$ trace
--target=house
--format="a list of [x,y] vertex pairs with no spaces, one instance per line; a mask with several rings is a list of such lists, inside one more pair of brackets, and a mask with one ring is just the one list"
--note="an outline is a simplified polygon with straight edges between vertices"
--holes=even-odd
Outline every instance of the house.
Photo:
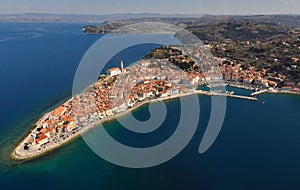
[[146,97],[146,92],[144,91],[139,91],[138,94],[138,100],[141,101],[145,99]]
[[60,106],[53,111],[52,111],[50,115],[52,119],[53,118],[57,118],[62,115],[63,115],[63,114],[66,110],[66,109],[63,105],[61,106]]
[[145,91],[146,98],[147,97],[153,96],[153,92],[150,90],[149,90]]
[[70,131],[74,129],[75,127],[76,129],[76,126],[73,120],[73,118],[70,118],[66,121],[68,122],[67,127],[67,131]]
[[159,92],[161,93],[159,94],[161,98],[167,97],[168,95],[168,91],[161,91],[163,92]]
[[48,127],[50,123],[51,123],[49,119],[44,121],[43,120],[42,127],[44,128]]
[[171,82],[166,81],[164,84],[165,86],[170,87],[172,86]]
[[286,91],[291,91],[293,88],[290,86],[283,86],[281,89],[281,90]]
[[238,82],[239,80],[238,75],[233,75],[231,79],[233,82]]
[[293,82],[286,82],[286,86],[289,86],[294,87],[295,85],[295,83]]
[[116,67],[117,68],[112,68],[107,70],[107,74],[110,76],[113,76],[118,75],[122,73],[121,69]]
[[268,86],[271,87],[276,87],[277,85],[277,83],[273,81],[268,80]]
[[246,78],[242,80],[244,81],[243,82],[247,84],[251,84],[253,80],[253,78]]
[[227,74],[224,75],[224,80],[229,81],[231,80],[231,75]]
[[101,119],[105,117],[106,117],[105,111],[102,110],[98,112],[99,119],[100,117]]
[[205,79],[207,82],[211,81],[213,79],[209,76],[206,76]]
[[113,115],[113,106],[111,104],[107,104],[106,107],[106,108],[105,112],[107,116],[109,116]]
[[109,116],[113,115],[113,113],[112,109],[109,109],[105,111],[106,115]]
[[140,84],[149,84],[151,82],[148,80],[142,80],[141,79]]
[[52,131],[47,129],[49,128],[43,128],[39,131],[44,134],[46,135],[44,136],[50,137],[50,132]]
[[254,80],[254,84],[256,85],[263,86],[263,79],[260,77],[256,77]]
[[40,144],[40,145],[44,144],[48,142],[48,137],[42,133],[41,132],[35,140],[36,144]]
[[169,92],[170,95],[175,95],[180,93],[180,90],[178,89],[173,89],[169,90]]

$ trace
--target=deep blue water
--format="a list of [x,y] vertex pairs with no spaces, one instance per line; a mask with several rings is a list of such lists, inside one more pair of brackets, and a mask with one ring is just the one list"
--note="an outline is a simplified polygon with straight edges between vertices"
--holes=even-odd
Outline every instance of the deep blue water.
[[[44,112],[71,95],[73,77],[80,60],[88,48],[102,36],[96,35],[83,35],[79,29],[86,24],[53,24],[7,23],[0,25],[0,78],[2,90],[0,96],[0,152],[2,156],[0,163],[0,189],[81,189],[85,188],[92,189],[208,189],[229,190],[236,189],[300,189],[300,163],[300,127],[299,123],[300,97],[284,95],[262,95],[258,97],[261,101],[255,102],[228,98],[226,115],[222,130],[213,146],[205,154],[198,154],[198,148],[210,115],[210,97],[199,96],[201,111],[199,126],[192,140],[181,153],[171,160],[161,165],[145,169],[131,169],[119,167],[109,163],[100,158],[90,150],[83,140],[79,139],[68,145],[43,157],[29,162],[19,163],[7,160],[6,155],[7,151],[24,131],[28,130],[28,126]],[[170,136],[177,126],[180,110],[179,100],[166,101],[168,116],[163,126],[155,132],[138,136],[125,130],[115,121],[105,124],[106,129],[113,137],[126,144],[140,146],[149,146],[161,142]],[[134,47],[126,52],[122,52],[113,59],[110,64],[115,66],[121,56],[125,63],[135,61],[156,45],[148,45],[143,47]],[[149,118],[148,106],[144,106],[133,113],[136,117],[142,120]],[[235,94],[248,93],[247,91],[240,91]]]
[[81,34],[81,28],[82,24],[42,24],[18,23],[20,24],[0,23],[0,30],[0,56],[1,67],[0,72],[0,78],[2,90],[0,96],[1,101],[0,106],[0,111],[1,125],[0,130],[2,133],[20,122],[25,118],[31,117],[46,108],[71,94],[71,86],[76,68],[85,52],[99,36],[87,36]]

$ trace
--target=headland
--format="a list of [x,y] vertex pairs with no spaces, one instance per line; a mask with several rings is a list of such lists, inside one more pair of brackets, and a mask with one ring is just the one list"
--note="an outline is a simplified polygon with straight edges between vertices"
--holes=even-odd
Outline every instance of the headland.
[[[156,57],[152,55],[151,59],[144,59],[133,66],[124,68],[122,60],[119,67],[108,69],[105,75],[101,75],[95,83],[89,86],[81,93],[77,94],[55,109],[41,117],[35,124],[36,126],[26,138],[22,140],[12,153],[12,157],[17,160],[24,160],[34,158],[45,154],[64,145],[90,130],[94,127],[98,126],[105,122],[118,118],[138,108],[143,105],[156,101],[161,101],[199,94],[210,96],[222,96],[257,101],[256,95],[267,92],[274,93],[283,93],[300,94],[299,91],[292,89],[279,89],[274,86],[270,88],[269,84],[275,85],[272,81],[262,78],[260,72],[252,71],[236,72],[236,78],[240,75],[249,75],[258,78],[256,83],[241,82],[234,80],[235,75],[228,76],[228,72],[231,73],[235,70],[242,71],[235,67],[225,66],[219,62],[221,67],[222,75],[218,75],[217,70],[210,71],[208,74],[201,71],[194,60],[182,54],[187,49],[164,47],[158,51],[163,51],[167,50],[170,54],[168,58],[152,59]],[[250,96],[235,95],[234,92],[230,92],[219,89],[224,89],[227,85],[256,91]],[[207,85],[212,91],[205,91],[197,89],[199,85]],[[189,65],[192,69],[185,67],[185,65]],[[176,65],[181,65],[180,70]],[[169,64],[175,62],[175,66]],[[217,62],[220,59],[216,58]]]

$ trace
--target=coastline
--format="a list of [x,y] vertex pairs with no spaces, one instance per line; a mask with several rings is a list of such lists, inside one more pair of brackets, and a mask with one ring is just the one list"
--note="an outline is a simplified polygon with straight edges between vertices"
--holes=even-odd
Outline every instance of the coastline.
[[[126,111],[107,117],[95,122],[91,123],[86,126],[79,132],[75,134],[74,134],[67,138],[63,140],[62,139],[60,143],[55,144],[55,146],[50,146],[46,148],[41,150],[41,151],[34,154],[30,154],[25,156],[18,153],[18,149],[22,148],[21,146],[23,145],[30,136],[30,134],[25,137],[22,141],[18,143],[18,146],[14,148],[12,154],[11,152],[11,156],[14,160],[19,161],[36,158],[46,154],[67,144],[78,138],[79,136],[88,132],[93,128],[107,122],[112,121],[129,113],[130,112],[135,110],[147,104],[157,101],[164,101],[172,99],[180,98],[181,97],[193,95],[198,94],[196,93],[187,93],[189,94],[184,94],[176,95],[171,97],[169,96],[167,97],[150,100],[143,101],[137,104],[136,106],[126,110]],[[31,131],[35,129],[41,121],[45,118],[51,113],[49,112],[45,114],[33,125],[37,126],[31,130]],[[69,101],[68,99],[66,102]]]
[[[91,123],[86,126],[79,132],[75,134],[74,134],[58,143],[53,146],[49,146],[34,154],[22,155],[17,151],[22,148],[23,144],[27,141],[30,136],[30,134],[25,137],[19,144],[18,142],[18,146],[14,148],[12,154],[11,152],[11,157],[15,160],[20,160],[18,161],[30,159],[41,156],[45,154],[50,151],[54,150],[74,140],[79,137],[79,135],[86,133],[94,127],[106,122],[116,119],[118,117],[124,116],[130,112],[135,110],[144,105],[157,101],[164,101],[192,95],[199,94],[208,95],[208,93],[197,91],[193,93],[191,93],[181,94],[154,99],[150,100],[146,100],[138,103],[138,104],[131,108],[126,110],[126,111],[107,117],[95,122]],[[50,114],[50,112],[49,112],[45,114],[35,123],[36,128],[38,126],[40,122]],[[65,101],[68,102],[69,100]]]
[[[129,113],[147,104],[158,101],[163,101],[180,98],[182,97],[194,95],[219,96],[229,97],[256,101],[259,100],[255,97],[243,96],[212,92],[199,90],[195,90],[197,91],[182,94],[178,94],[170,96],[159,98],[147,100],[138,103],[133,107],[128,109],[115,115],[110,116],[88,124],[84,127],[77,133],[73,134],[67,138],[63,139],[58,143],[53,146],[46,147],[38,152],[32,154],[26,155],[22,155],[18,153],[18,149],[22,148],[21,146],[27,141],[30,136],[30,134],[25,137],[18,145],[18,146],[14,148],[11,154],[12,159],[17,160],[15,161],[20,161],[37,158],[55,150],[77,139],[79,136],[88,132],[95,127],[107,122],[112,121]],[[264,93],[277,94],[300,95],[300,93],[295,92],[281,91],[277,91],[263,90],[257,93],[257,95]],[[34,125],[37,127],[39,123],[49,116],[50,112],[43,115]],[[229,86],[237,88],[249,90],[249,87],[245,88],[233,86],[229,85]],[[64,102],[67,102],[71,99],[69,99]]]

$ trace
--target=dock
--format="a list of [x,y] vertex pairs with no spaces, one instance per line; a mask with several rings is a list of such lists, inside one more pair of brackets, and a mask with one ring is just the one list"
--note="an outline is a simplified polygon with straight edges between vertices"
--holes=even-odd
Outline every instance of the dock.
[[211,92],[199,90],[196,90],[197,95],[198,94],[201,94],[209,96],[222,96],[236,98],[243,99],[247,100],[258,101],[258,98],[254,97],[245,96],[239,95],[229,94],[225,93]]
[[268,91],[266,88],[265,90],[261,90],[253,93],[250,95],[253,96],[260,95],[261,94],[269,92]]
[[227,95],[228,97],[237,98],[243,99],[247,100],[258,101],[258,98],[254,97],[245,96],[237,95]]

